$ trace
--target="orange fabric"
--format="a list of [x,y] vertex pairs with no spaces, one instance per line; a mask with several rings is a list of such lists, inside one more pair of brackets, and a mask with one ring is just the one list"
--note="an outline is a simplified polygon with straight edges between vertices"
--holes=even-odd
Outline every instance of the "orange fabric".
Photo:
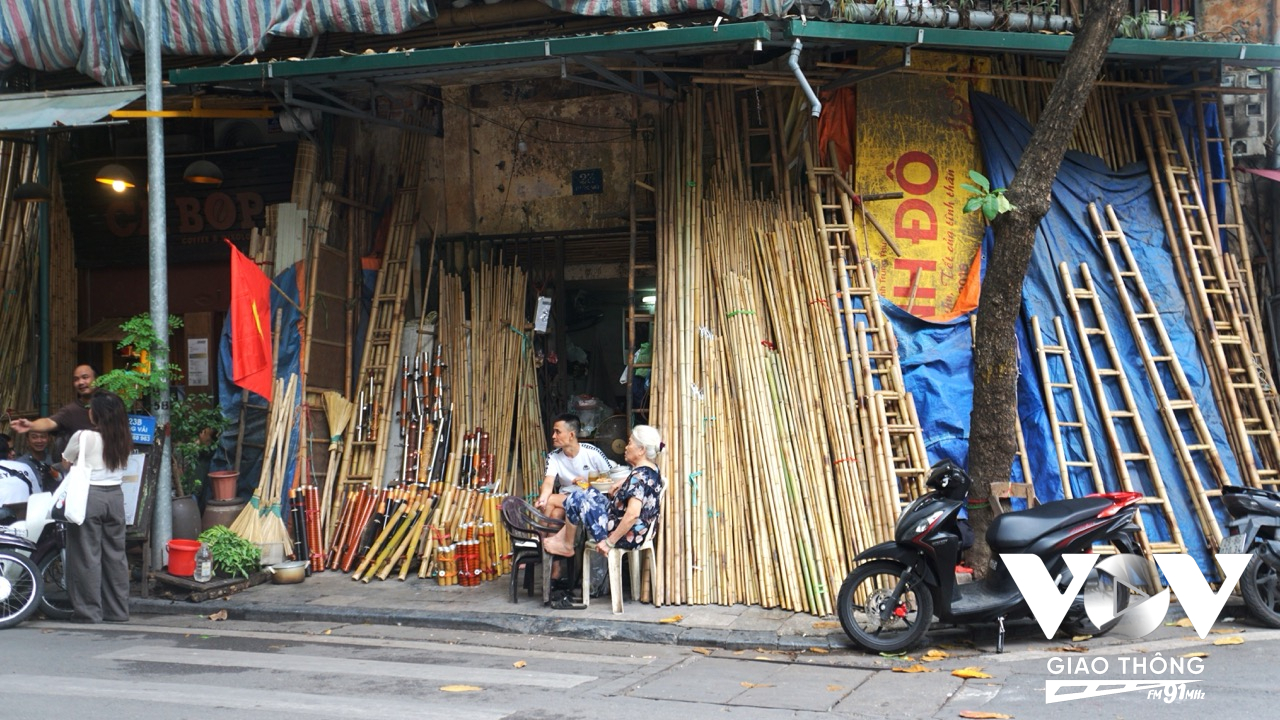
[[829,93],[823,93],[821,99],[823,107],[818,122],[819,157],[821,162],[828,163],[833,162],[828,156],[828,149],[835,144],[837,168],[843,173],[853,164],[854,156],[856,121],[856,98],[852,87],[845,87]]
[[982,252],[980,245],[970,266],[965,282],[960,289],[955,304],[951,310],[935,319],[941,321],[952,319],[976,309],[980,303],[981,285],[981,274]]

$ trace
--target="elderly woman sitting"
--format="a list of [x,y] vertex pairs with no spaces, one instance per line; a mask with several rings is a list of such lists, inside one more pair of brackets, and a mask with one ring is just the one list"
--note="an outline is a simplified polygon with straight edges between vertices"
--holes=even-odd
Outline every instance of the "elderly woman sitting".
[[606,555],[613,547],[634,548],[643,544],[653,531],[660,510],[659,503],[663,481],[653,461],[663,448],[659,432],[650,425],[637,425],[632,432],[623,457],[633,470],[626,478],[613,484],[605,495],[593,489],[550,496],[547,505],[550,516],[569,520],[558,533],[544,539],[543,546],[550,553],[563,556],[573,556],[575,528],[579,524],[584,525],[594,541],[598,552]]

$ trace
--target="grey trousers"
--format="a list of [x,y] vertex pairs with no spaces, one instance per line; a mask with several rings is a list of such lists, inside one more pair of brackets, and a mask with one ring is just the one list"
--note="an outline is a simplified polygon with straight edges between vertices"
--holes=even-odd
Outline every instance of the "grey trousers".
[[128,599],[129,588],[128,567],[125,551],[125,517],[122,489],[118,486],[90,486],[85,521],[79,526],[67,524],[67,579],[69,596],[77,618],[89,622],[113,621],[122,622],[129,620]]

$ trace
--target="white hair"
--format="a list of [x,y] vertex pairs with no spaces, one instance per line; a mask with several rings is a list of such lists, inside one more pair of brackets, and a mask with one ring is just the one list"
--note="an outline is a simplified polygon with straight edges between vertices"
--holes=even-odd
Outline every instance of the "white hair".
[[659,452],[663,449],[664,445],[661,440],[661,436],[658,430],[652,426],[648,425],[637,425],[632,430],[631,434],[633,439],[644,448],[647,460],[654,460]]

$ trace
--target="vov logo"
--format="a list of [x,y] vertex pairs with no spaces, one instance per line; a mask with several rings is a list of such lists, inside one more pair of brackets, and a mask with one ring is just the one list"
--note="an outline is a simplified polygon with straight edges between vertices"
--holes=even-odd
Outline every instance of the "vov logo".
[[[1250,554],[1215,554],[1225,580],[1215,594],[1194,559],[1187,554],[1158,554],[1153,557],[1169,586],[1152,596],[1147,593],[1149,570],[1143,557],[1129,554],[1112,555],[1099,562],[1096,554],[1065,554],[1063,558],[1071,574],[1071,581],[1062,592],[1040,557],[1032,554],[1005,554],[1001,557],[1047,639],[1051,639],[1060,627],[1074,599],[1084,590],[1084,608],[1091,622],[1100,628],[1110,627],[1111,633],[1133,638],[1143,637],[1158,628],[1166,617],[1172,589],[1200,638],[1206,639],[1251,558]],[[1111,576],[1113,583],[1086,583],[1095,566],[1099,576]]]

